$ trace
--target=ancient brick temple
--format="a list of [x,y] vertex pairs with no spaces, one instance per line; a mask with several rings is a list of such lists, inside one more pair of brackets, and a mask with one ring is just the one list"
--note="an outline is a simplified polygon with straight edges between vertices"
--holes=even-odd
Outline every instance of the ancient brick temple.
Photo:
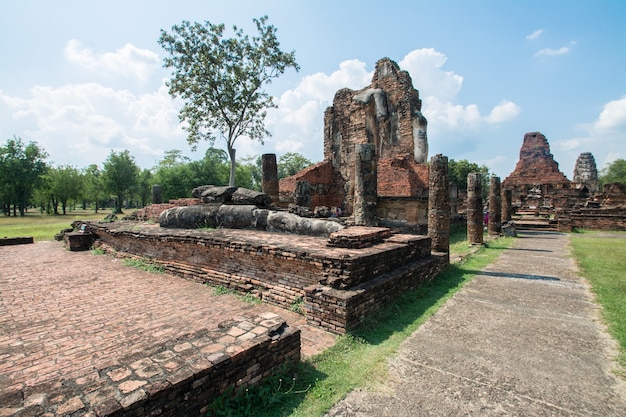
[[511,193],[512,205],[519,210],[534,210],[536,214],[554,214],[554,220],[559,230],[566,231],[578,228],[601,230],[626,230],[626,186],[622,184],[606,184],[603,190],[599,190],[597,168],[593,155],[588,152],[581,153],[576,162],[573,181],[568,180],[558,168],[558,163],[553,159],[546,137],[539,132],[525,133],[520,153],[520,158],[515,169],[502,183],[503,194]]
[[525,133],[519,159],[514,170],[502,183],[502,188],[511,190],[512,196],[512,204],[519,208],[537,209],[541,207],[564,207],[573,204],[573,199],[579,199],[579,193],[572,184],[560,170],[550,151],[549,143],[545,136],[539,132]]
[[360,90],[340,89],[335,95],[332,106],[324,112],[324,161],[279,182],[281,202],[293,202],[293,195],[299,182],[307,182],[311,193],[310,208],[317,206],[338,207],[347,215],[352,214],[354,205],[356,145],[373,144],[377,160],[377,215],[382,218],[405,221],[410,223],[427,222],[428,174],[427,160],[428,156],[427,122],[421,111],[421,101],[408,72],[399,69],[398,64],[388,58],[383,58],[377,62],[371,84]]

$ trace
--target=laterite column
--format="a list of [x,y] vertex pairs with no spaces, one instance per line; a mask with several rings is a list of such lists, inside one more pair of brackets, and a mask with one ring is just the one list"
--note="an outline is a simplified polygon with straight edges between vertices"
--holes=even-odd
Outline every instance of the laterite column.
[[262,192],[268,195],[271,199],[273,205],[279,205],[279,187],[276,154],[262,154]]
[[501,232],[501,184],[500,178],[496,176],[492,176],[490,179],[489,194],[489,214],[488,231],[489,235],[499,235]]
[[476,245],[483,245],[483,221],[482,186],[482,175],[479,173],[469,173],[467,180],[467,232],[469,244]]
[[428,235],[431,239],[431,250],[437,252],[449,252],[450,222],[450,204],[449,189],[448,166],[448,157],[438,154],[431,158],[429,170],[428,220]]
[[502,224],[511,221],[512,211],[512,191],[509,189],[501,189],[501,220]]

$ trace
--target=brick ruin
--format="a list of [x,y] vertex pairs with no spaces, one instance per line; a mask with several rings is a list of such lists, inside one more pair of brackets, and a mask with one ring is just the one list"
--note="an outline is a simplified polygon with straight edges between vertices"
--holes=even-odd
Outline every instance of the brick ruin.
[[340,208],[344,215],[353,215],[355,202],[355,189],[359,183],[356,173],[360,145],[370,145],[374,150],[376,169],[376,192],[375,209],[377,218],[414,224],[428,222],[428,189],[429,177],[427,161],[428,157],[427,122],[421,111],[421,101],[408,72],[399,69],[398,64],[388,58],[377,61],[371,84],[361,90],[341,89],[335,95],[332,106],[326,109],[324,116],[324,160],[288,178],[281,179],[279,185],[281,203],[293,203],[298,183],[307,183],[310,191],[310,208],[321,206]]
[[502,183],[502,196],[511,194],[511,204],[518,213],[532,213],[536,215],[553,216],[559,230],[566,231],[578,228],[605,230],[626,230],[626,187],[622,184],[607,184],[601,192],[599,188],[597,169],[593,155],[588,152],[581,153],[576,163],[572,182],[560,170],[551,153],[547,138],[539,132],[530,132],[525,134],[520,152],[520,157],[514,170]]
[[[427,166],[426,120],[420,113],[421,103],[407,73],[402,71],[391,60],[380,60],[371,87],[352,96],[344,89],[336,97],[350,96],[352,108],[327,109],[325,120],[334,120],[327,136],[336,140],[325,152],[337,155],[277,184],[276,155],[262,155],[264,194],[230,187],[201,186],[193,190],[191,198],[160,202],[160,188],[153,189],[154,203],[122,221],[75,223],[73,232],[66,234],[66,246],[73,251],[92,244],[118,256],[145,260],[160,266],[169,273],[197,282],[226,287],[241,293],[251,294],[266,302],[288,309],[297,304],[303,308],[307,323],[337,334],[343,334],[357,328],[366,317],[431,280],[449,264],[450,209],[447,158],[439,155],[433,158],[430,173]],[[354,216],[339,219],[338,213],[326,219],[310,219],[277,207],[286,187],[294,203],[311,207],[340,207]],[[416,222],[428,218],[429,236],[397,233],[386,227],[377,227],[380,210],[402,214],[397,219]],[[256,350],[244,350],[238,368],[255,370],[249,381],[253,383],[276,367],[276,362],[261,361]],[[289,364],[299,353],[291,334],[284,330],[272,357]],[[183,399],[194,395],[201,381],[190,378],[190,392],[185,385]],[[362,125],[360,134],[350,139],[352,116]],[[171,394],[161,393],[147,398],[148,403],[156,401],[154,411],[162,406],[156,398]]]
[[512,196],[512,203],[515,207],[523,209],[534,209],[567,206],[569,198],[578,197],[575,189],[565,175],[560,171],[557,163],[550,152],[548,141],[544,135],[539,132],[525,133],[518,161],[514,170],[502,183],[502,188],[511,190]]

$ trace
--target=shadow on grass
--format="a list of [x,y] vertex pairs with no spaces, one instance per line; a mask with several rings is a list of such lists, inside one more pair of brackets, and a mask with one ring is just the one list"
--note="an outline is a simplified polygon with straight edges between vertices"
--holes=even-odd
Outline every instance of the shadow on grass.
[[238,416],[245,417],[252,416],[256,417],[289,416],[303,400],[307,392],[319,381],[325,379],[326,375],[318,370],[310,362],[304,361],[292,366],[280,368],[273,376],[264,379],[261,383],[255,386],[228,392],[213,402],[204,417],[223,417]]
[[[384,366],[386,357],[396,351],[402,341],[416,330],[465,283],[469,281],[483,265],[489,263],[488,257],[476,262],[453,264],[449,266],[432,280],[414,291],[409,292],[399,299],[365,319],[357,330],[337,339],[336,344],[319,355],[302,362],[290,370],[292,376],[283,374],[282,381],[292,378],[293,388],[281,393],[275,378],[269,384],[265,382],[258,387],[251,388],[245,395],[249,398],[268,396],[274,399],[268,404],[251,400],[237,400],[246,408],[219,414],[209,414],[209,416],[288,416],[294,414],[305,416],[320,416],[353,389],[380,375],[380,366]],[[486,245],[470,256],[471,258],[489,248],[500,249],[510,246],[510,240],[509,243],[497,243]],[[261,394],[249,394],[254,390]]]
[[379,344],[384,342],[393,334],[404,332],[431,308],[441,301],[444,297],[457,288],[468,278],[468,272],[458,265],[450,265],[431,281],[419,288],[406,294],[385,308],[378,311],[365,319],[359,327],[353,333],[358,337],[371,344]]

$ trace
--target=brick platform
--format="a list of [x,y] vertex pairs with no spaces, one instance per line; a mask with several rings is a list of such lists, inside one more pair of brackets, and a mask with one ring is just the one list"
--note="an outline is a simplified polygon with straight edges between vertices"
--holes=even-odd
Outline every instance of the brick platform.
[[[431,239],[424,236],[391,234],[389,229],[353,227],[344,230],[339,237],[329,239],[317,237],[249,230],[219,229],[215,230],[163,228],[153,224],[130,222],[115,222],[106,224],[88,223],[84,225],[86,230],[98,236],[96,244],[119,252],[120,256],[143,257],[164,267],[167,271],[197,282],[226,286],[240,292],[251,293],[269,303],[288,308],[298,302],[303,302],[308,323],[341,334],[355,328],[364,317],[432,278],[448,264],[447,254],[431,254]],[[357,248],[329,247],[341,240],[349,240],[352,246],[366,246]]]
[[302,352],[308,356],[333,343],[333,336],[306,325],[303,317],[267,304],[257,305],[245,303],[232,295],[214,296],[212,288],[165,274],[154,274],[123,265],[120,259],[64,250],[62,242],[42,242],[30,245],[0,247],[0,416],[25,415],[137,416],[158,413],[162,416],[200,415],[202,406],[228,385],[254,382],[277,364],[297,360],[300,350],[298,336],[302,334]]

